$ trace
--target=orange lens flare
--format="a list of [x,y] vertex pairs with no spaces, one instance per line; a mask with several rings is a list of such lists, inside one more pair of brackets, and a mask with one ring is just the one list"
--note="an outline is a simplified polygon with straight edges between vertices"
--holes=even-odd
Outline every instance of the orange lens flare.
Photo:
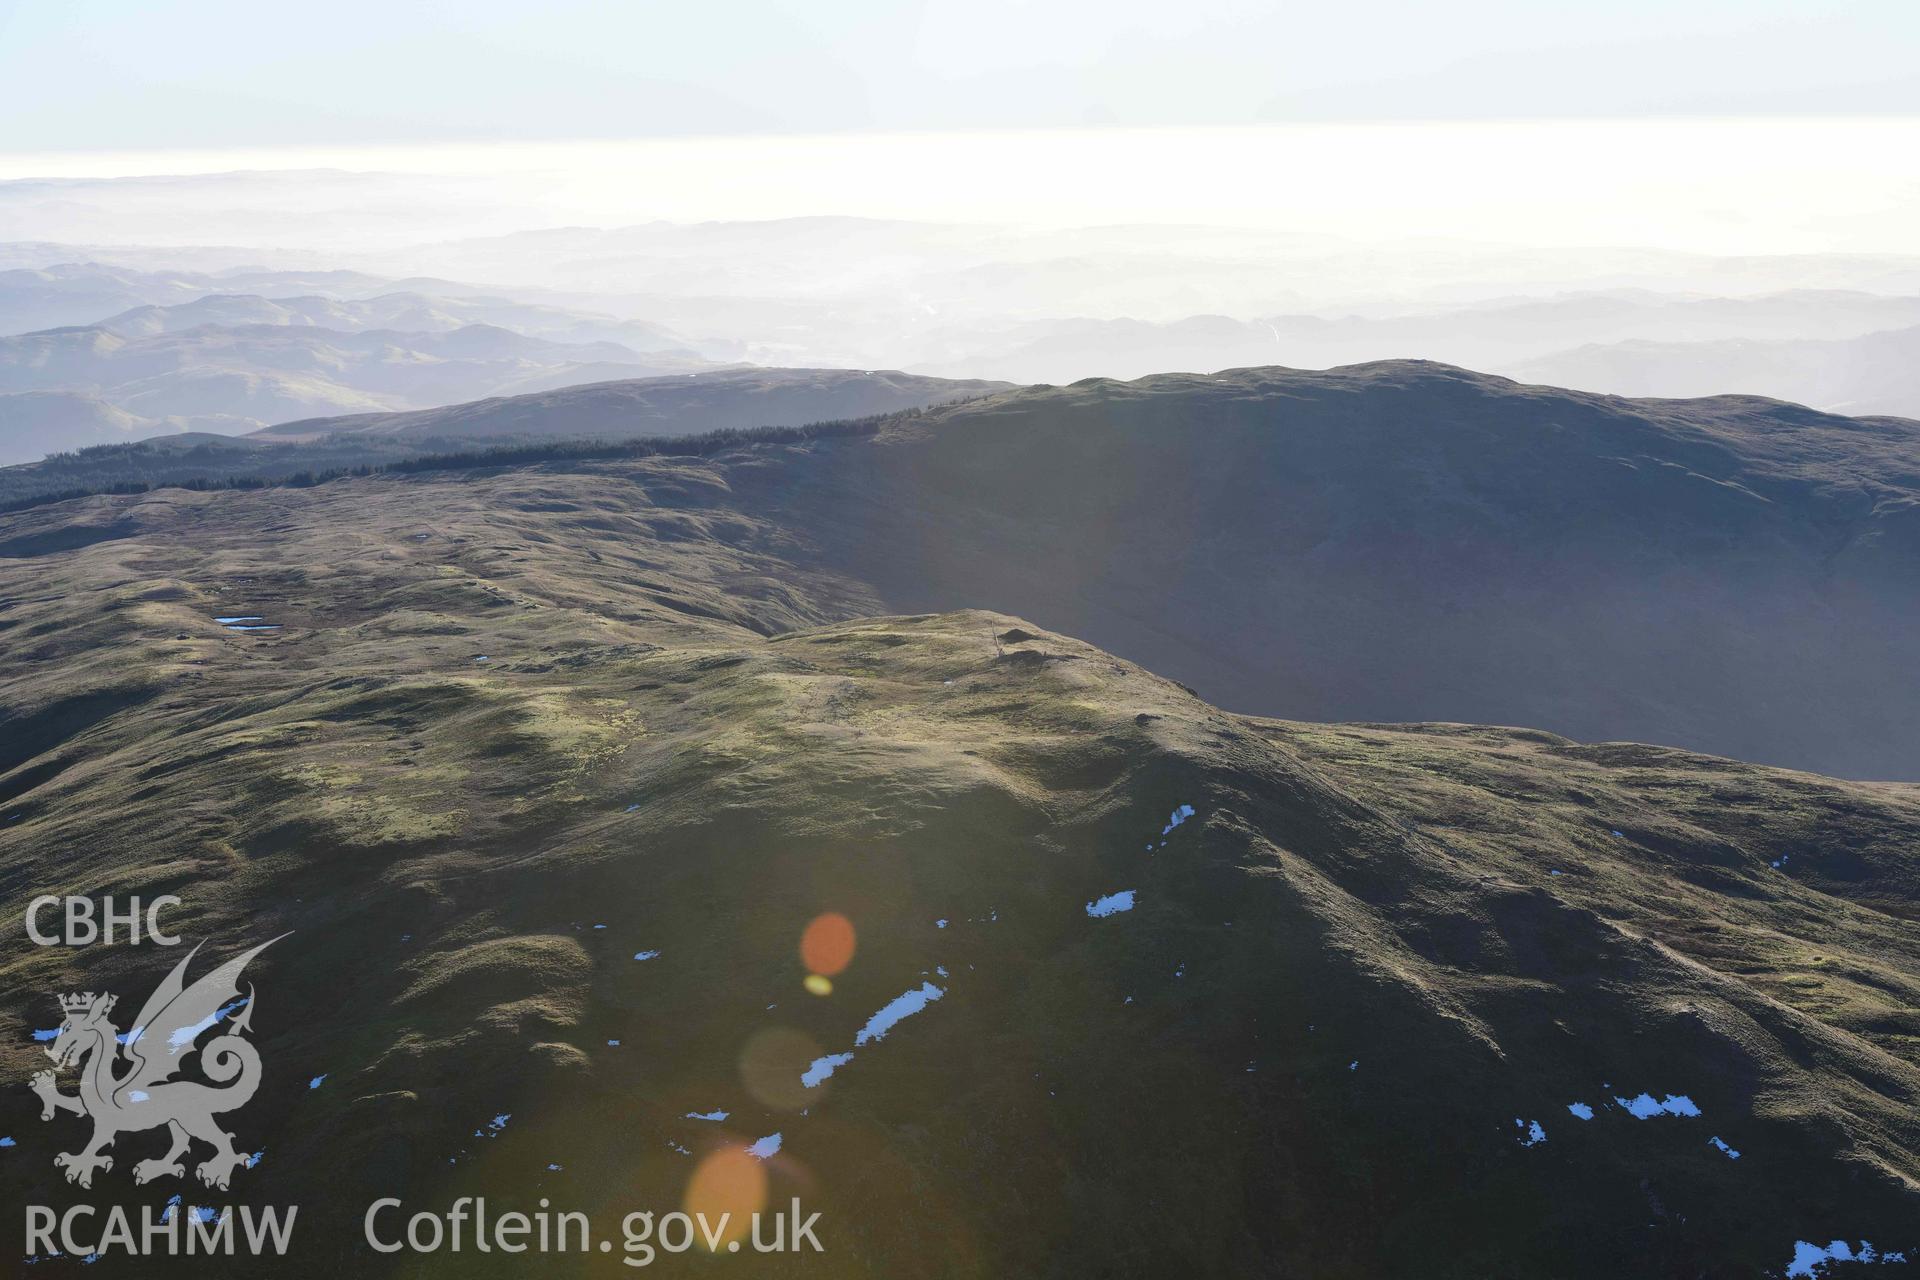
[[[685,1211],[690,1215],[704,1215],[709,1228],[718,1228],[722,1215],[727,1215],[724,1230],[717,1237],[717,1251],[726,1251],[729,1244],[743,1239],[750,1230],[752,1217],[766,1207],[768,1180],[763,1162],[741,1148],[726,1148],[707,1155],[692,1173],[685,1196]],[[707,1241],[696,1232],[704,1247]]]
[[811,1037],[790,1028],[774,1027],[755,1032],[741,1051],[739,1067],[742,1083],[755,1099],[767,1107],[781,1110],[800,1111],[823,1095],[827,1081],[809,1089],[800,1078],[825,1051]]
[[807,926],[801,938],[800,956],[809,973],[826,977],[838,975],[848,967],[856,951],[856,934],[852,921],[838,912],[828,912],[815,917]]

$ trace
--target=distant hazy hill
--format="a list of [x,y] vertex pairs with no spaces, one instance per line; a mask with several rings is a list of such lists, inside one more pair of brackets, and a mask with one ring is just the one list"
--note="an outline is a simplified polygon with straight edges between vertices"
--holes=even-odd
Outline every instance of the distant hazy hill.
[[[0,392],[62,391],[98,399],[141,421],[149,432],[185,428],[231,433],[319,413],[407,409],[463,401],[533,385],[601,376],[611,367],[636,375],[709,367],[709,361],[672,349],[644,355],[612,342],[561,343],[479,323],[421,331],[367,330],[349,332],[302,324],[207,325],[175,332],[162,324],[143,337],[150,312],[134,312],[121,328],[105,325],[36,332],[0,339]],[[0,426],[11,440],[31,438],[28,453],[15,446],[1,461],[18,461],[97,440],[60,434],[53,422],[30,433]],[[250,309],[265,300],[247,299]]]
[[[0,271],[0,333],[18,333],[0,339],[0,466],[123,437],[120,431],[103,432],[81,404],[97,400],[125,417],[124,432],[243,431],[281,420],[333,413],[403,410],[580,383],[710,368],[744,348],[726,340],[690,342],[659,325],[590,310],[522,302],[444,280],[422,277],[391,281],[351,271],[145,271],[96,261]],[[65,408],[4,399],[21,391],[63,393]]]
[[0,334],[85,324],[135,306],[172,304],[191,300],[202,293],[190,279],[175,273],[151,273],[92,264],[70,265],[0,271]]
[[0,270],[0,335],[90,324],[134,308],[178,306],[217,293],[266,295],[326,293],[330,296],[347,296],[378,288],[385,282],[353,271],[281,272],[246,270],[215,273],[173,270],[145,270],[103,262],[76,261]]
[[0,466],[35,459],[55,448],[75,448],[129,441],[148,423],[92,395],[63,391],[32,391],[0,394]]
[[734,369],[672,377],[598,383],[424,411],[288,422],[257,432],[258,436],[290,440],[311,439],[335,433],[480,439],[502,436],[562,437],[678,435],[723,429],[803,424],[914,408],[1005,390],[1005,384],[910,375],[897,372],[826,369]]
[[176,305],[138,307],[99,321],[96,327],[127,337],[183,332],[210,325],[229,327],[268,325],[310,326],[350,333],[378,330],[439,333],[476,325],[508,329],[527,336],[571,344],[612,343],[630,353],[669,353],[695,359],[700,353],[664,327],[637,321],[624,321],[608,315],[527,304],[489,296],[449,297],[402,291],[361,299],[342,299],[318,295],[272,298],[246,294],[214,294]]
[[1741,340],[1681,342],[1628,341],[1609,345],[1590,345],[1527,362],[1514,370],[1519,375],[1565,385],[1643,396],[1682,397],[1723,393],[1734,389],[1797,401],[1851,414],[1896,414],[1920,417],[1920,326],[1833,340]]
[[[1024,383],[1062,383],[1094,376],[1130,378],[1178,370],[1200,372],[1262,364],[1316,368],[1383,359],[1420,357],[1480,368],[1507,368],[1575,346],[1626,340],[1672,342],[1772,339],[1841,339],[1920,322],[1920,298],[1837,291],[1800,290],[1745,298],[1695,298],[1638,291],[1587,293],[1510,300],[1401,314],[1286,314],[1247,319],[1205,315],[1158,323],[1126,318],[1041,319],[1003,328],[950,326],[913,335],[912,350],[931,353],[908,366],[926,373],[991,377]],[[1633,383],[1614,385],[1604,368],[1581,369],[1584,378],[1568,381],[1550,359],[1520,369],[1542,381],[1625,394],[1642,394]],[[1864,384],[1872,372],[1862,367],[1833,377],[1832,385]],[[1715,385],[1714,390],[1768,391],[1765,385],[1737,381]]]

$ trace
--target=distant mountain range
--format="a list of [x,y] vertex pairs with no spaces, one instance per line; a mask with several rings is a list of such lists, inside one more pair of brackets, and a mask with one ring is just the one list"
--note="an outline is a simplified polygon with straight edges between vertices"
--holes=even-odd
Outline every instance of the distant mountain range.
[[[657,324],[508,298],[474,287],[434,278],[391,279],[353,271],[232,268],[220,271],[145,270],[111,263],[79,262],[0,270],[0,332],[16,336],[0,339],[0,463],[29,460],[51,451],[180,430],[234,433],[288,418],[325,413],[427,407],[503,392],[712,367],[745,349],[723,341],[689,341]],[[60,394],[19,401],[20,392]]]
[[[435,331],[364,330],[347,332],[301,324],[250,324],[156,331],[152,336],[125,336],[115,325],[49,330],[0,339],[0,394],[56,391],[87,397],[137,420],[140,430],[192,429],[234,434],[270,423],[328,413],[380,411],[429,406],[551,385],[553,381],[651,375],[711,365],[697,356],[665,350],[645,356],[613,342],[559,343],[480,323]],[[34,430],[8,417],[0,420],[5,462],[24,460],[83,442]],[[73,418],[47,420],[46,427],[65,430],[107,411],[75,404]],[[133,313],[136,334],[152,313]]]
[[[487,289],[434,275],[384,276],[363,271],[234,267],[213,271],[149,270],[96,261],[0,270],[0,326],[30,329],[0,355],[0,460],[27,460],[52,450],[179,430],[232,433],[309,417],[422,409],[483,397],[689,371],[749,360],[766,367],[887,367],[937,377],[1033,384],[1265,365],[1316,368],[1411,356],[1618,394],[1766,393],[1846,412],[1920,412],[1909,377],[1911,334],[1920,331],[1920,296],[1855,289],[1791,289],[1728,297],[1618,288],[1435,303],[1380,299],[1363,306],[1257,314],[1167,316],[1165,299],[1130,317],[1153,273],[1221,287],[1165,298],[1290,301],[1278,278],[1235,277],[1236,254],[1303,254],[1313,247],[1214,230],[1203,240],[1227,256],[1203,269],[1159,234],[1111,227],[1078,238],[1084,257],[1060,256],[1065,244],[1047,236],[842,219],[796,219],[778,223],[553,230],[421,252],[429,266],[508,275],[537,263],[553,283],[543,288]],[[450,355],[442,336],[473,325],[509,331],[530,342]],[[50,331],[78,328],[149,346],[129,350]],[[4,398],[21,390],[67,392],[69,400],[28,404]],[[1057,295],[1098,314],[1057,316],[1043,309]],[[260,327],[305,331],[301,338],[261,342]],[[13,245],[24,262],[53,250]],[[91,361],[46,347],[90,347]],[[386,352],[370,352],[364,337],[383,333]]]
[[[1561,354],[1571,347],[1610,343],[1852,339],[1884,329],[1920,324],[1920,298],[1841,291],[1794,291],[1749,298],[1691,298],[1634,291],[1509,300],[1402,314],[1279,314],[1250,320],[1200,315],[1170,322],[1085,318],[1035,320],[995,331],[984,327],[935,329],[920,333],[908,368],[935,374],[993,377],[1021,383],[1065,383],[1092,376],[1132,378],[1173,371],[1203,372],[1265,364],[1318,369],[1378,359],[1421,358],[1504,372],[1532,380],[1620,394],[1657,394],[1626,376],[1609,382],[1611,367],[1597,362],[1578,379],[1561,376],[1579,363]],[[1872,374],[1863,361],[1829,378],[1829,386],[1863,386]],[[1715,384],[1710,390],[1780,394],[1764,384],[1735,382]],[[1684,347],[1671,363],[1682,364]]]
[[669,354],[693,358],[699,354],[681,338],[658,325],[489,297],[454,297],[399,290],[362,299],[342,299],[318,295],[272,298],[249,294],[210,294],[182,304],[137,307],[102,320],[95,326],[128,338],[184,332],[205,327],[308,326],[347,333],[381,330],[414,333],[442,333],[469,326],[504,328],[525,336],[571,344],[613,343],[628,353]]
[[[136,307],[184,305],[212,295],[255,295],[272,298],[318,295],[333,298],[356,298],[403,290],[442,296],[461,296],[483,292],[447,281],[419,280],[404,283],[348,270],[268,270],[238,267],[220,271],[145,269],[117,262],[63,261],[0,270],[0,334],[93,324]],[[8,247],[0,244],[0,261],[5,261]],[[187,253],[165,255],[171,257],[192,257]]]

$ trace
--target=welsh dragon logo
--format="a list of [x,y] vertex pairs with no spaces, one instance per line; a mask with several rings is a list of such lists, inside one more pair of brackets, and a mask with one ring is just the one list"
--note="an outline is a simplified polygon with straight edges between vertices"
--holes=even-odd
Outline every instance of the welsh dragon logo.
[[[118,998],[108,993],[60,996],[64,1018],[47,1052],[60,1070],[82,1062],[77,1095],[59,1093],[54,1070],[37,1071],[29,1084],[42,1101],[44,1121],[63,1111],[92,1118],[93,1136],[81,1150],[54,1156],[69,1182],[90,1188],[95,1170],[112,1171],[113,1159],[105,1153],[120,1135],[166,1126],[172,1143],[165,1155],[139,1161],[132,1169],[136,1184],[185,1175],[182,1158],[195,1140],[212,1146],[215,1154],[199,1163],[195,1175],[207,1186],[227,1190],[234,1170],[250,1163],[214,1118],[245,1106],[258,1088],[262,1066],[257,1049],[245,1038],[255,1007],[250,983],[245,1001],[238,1001],[240,976],[246,965],[278,937],[226,961],[187,987],[184,976],[199,947],[179,962],[148,999],[123,1038],[109,1019]],[[201,1072],[212,1084],[174,1078],[197,1051]],[[196,1047],[199,1037],[241,1005],[245,1007],[219,1035]]]

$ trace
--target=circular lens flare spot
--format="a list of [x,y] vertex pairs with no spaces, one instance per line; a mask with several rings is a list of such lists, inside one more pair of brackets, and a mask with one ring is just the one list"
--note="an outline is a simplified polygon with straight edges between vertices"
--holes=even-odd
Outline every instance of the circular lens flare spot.
[[827,912],[816,917],[805,927],[800,944],[800,956],[809,973],[829,977],[839,975],[850,963],[856,950],[856,934],[852,921],[838,912]]
[[[692,1173],[686,1193],[684,1209],[691,1216],[704,1215],[709,1230],[719,1227],[723,1215],[727,1215],[724,1231],[716,1237],[716,1252],[725,1251],[730,1243],[744,1238],[749,1230],[753,1216],[766,1207],[768,1180],[763,1162],[740,1147],[717,1150],[705,1157]],[[694,1236],[705,1246],[708,1239],[697,1230]]]
[[798,1112],[823,1095],[825,1083],[810,1089],[802,1082],[802,1076],[824,1051],[816,1041],[799,1031],[785,1028],[768,1028],[754,1033],[742,1050],[739,1065],[741,1081],[756,1100],[771,1108]]
[[803,984],[806,990],[812,994],[823,997],[832,994],[833,985],[830,979],[816,973],[807,975]]

